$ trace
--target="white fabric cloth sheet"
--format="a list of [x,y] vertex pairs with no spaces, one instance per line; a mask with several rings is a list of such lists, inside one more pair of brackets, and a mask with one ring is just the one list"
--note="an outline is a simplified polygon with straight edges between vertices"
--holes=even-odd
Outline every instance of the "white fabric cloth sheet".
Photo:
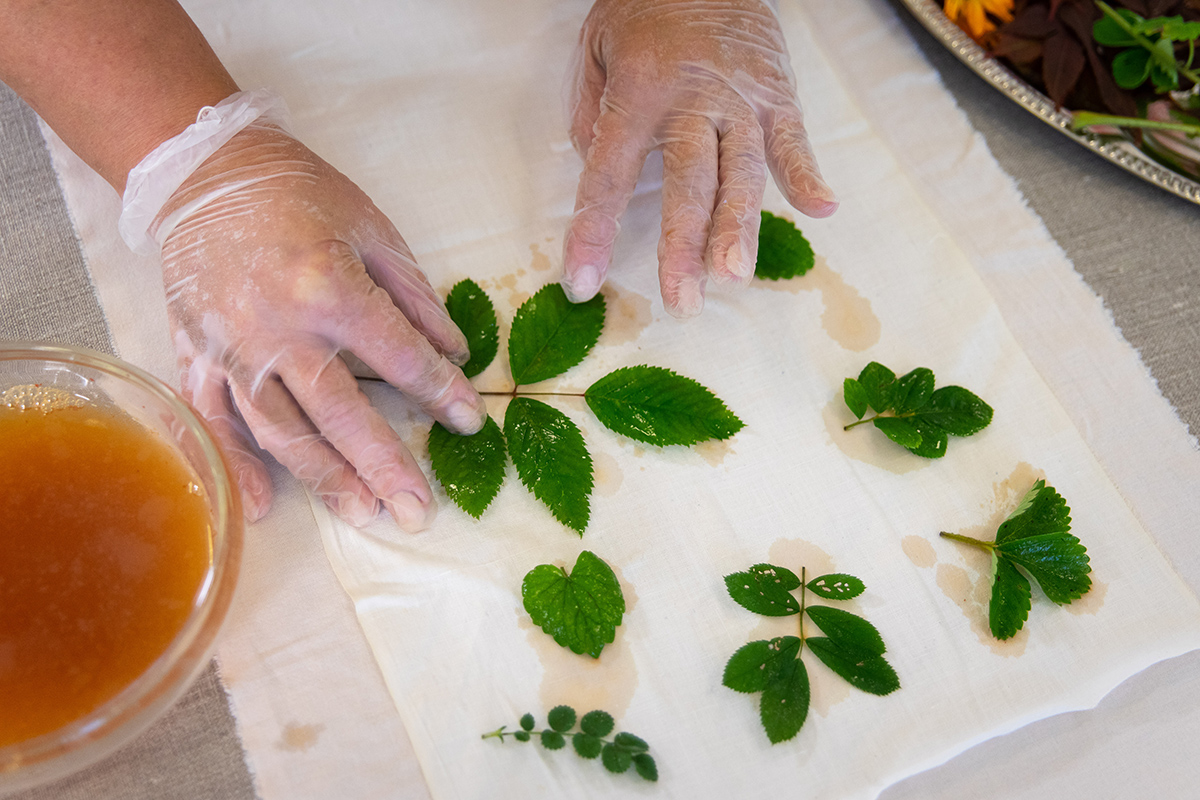
[[[479,523],[446,502],[432,531],[407,537],[385,519],[359,532],[315,507],[315,525],[295,484],[277,472],[277,509],[249,531],[245,580],[218,657],[263,797],[381,796],[444,797],[588,796],[728,797],[801,787],[810,797],[864,797],[993,736],[1054,713],[1089,707],[1121,681],[1155,661],[1200,647],[1200,606],[1153,543],[1191,530],[1200,465],[1193,443],[1105,315],[878,1],[783,0],[782,13],[817,154],[843,205],[828,221],[798,220],[820,258],[813,273],[785,284],[757,284],[738,293],[713,291],[703,317],[683,324],[665,316],[656,292],[658,194],[652,164],[625,220],[609,287],[609,326],[587,361],[540,390],[578,391],[614,367],[651,362],[710,386],[747,424],[726,445],[661,449],[642,447],[602,429],[579,399],[551,401],[580,424],[598,469],[591,522],[582,540],[558,524],[511,475]],[[439,289],[471,276],[489,290],[504,332],[520,300],[555,277],[580,163],[566,140],[559,93],[585,2],[288,4],[278,1],[248,6],[226,2],[185,4],[242,85],[270,85],[288,98],[300,138],[357,181],[394,220]],[[719,686],[729,654],[749,640],[794,633],[795,619],[769,621],[746,612],[727,598],[721,577],[761,561],[859,575],[869,591],[849,605],[880,628],[904,688],[882,699],[855,691],[810,658],[814,707],[797,740],[771,747],[757,722],[757,700]],[[1004,645],[986,635],[986,557],[936,537],[941,529],[987,536],[1038,475],[1060,490],[1093,561],[1095,589],[1071,607],[1057,608],[1037,592],[1026,630]],[[57,168],[121,356],[174,380],[156,264],[130,255],[116,235],[116,195],[54,141]],[[953,439],[943,461],[919,461],[867,428],[845,434],[840,382],[874,358],[902,371],[920,365],[985,397],[997,411],[992,427],[969,439]],[[572,564],[584,548],[607,560],[620,578],[630,610],[599,661],[567,653],[532,625],[520,607],[520,577],[538,563]],[[481,733],[560,703],[604,708],[651,743],[662,777],[654,788],[563,752],[479,739]],[[429,421],[386,386],[365,387],[420,457]],[[508,389],[503,354],[475,383],[483,389]],[[793,216],[772,186],[765,208]],[[1138,439],[1121,435],[1135,413]]]

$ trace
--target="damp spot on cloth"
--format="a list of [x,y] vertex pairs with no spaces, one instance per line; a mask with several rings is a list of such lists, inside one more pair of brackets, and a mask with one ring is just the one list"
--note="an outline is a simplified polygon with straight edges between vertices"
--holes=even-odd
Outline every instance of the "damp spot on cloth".
[[715,467],[723,464],[727,456],[736,454],[732,439],[711,439],[691,446],[692,450],[711,466]]
[[304,725],[293,722],[287,724],[283,729],[280,740],[275,744],[279,750],[290,752],[305,752],[315,746],[325,726],[321,724]]
[[531,269],[535,272],[544,272],[549,270],[553,267],[549,256],[541,251],[536,242],[529,245],[531,256]]
[[616,345],[625,344],[635,341],[650,324],[652,320],[651,301],[647,298],[633,292],[621,290],[611,283],[607,283],[601,290],[606,302],[606,318],[600,341],[604,345]]
[[929,466],[930,460],[916,455],[894,443],[872,425],[863,425],[848,431],[844,429],[846,425],[856,421],[853,415],[846,406],[841,391],[823,408],[822,415],[830,441],[846,456],[856,461],[878,467],[894,474],[905,474]]
[[818,255],[815,259],[813,268],[802,276],[785,280],[757,280],[752,284],[756,287],[798,294],[803,291],[817,291],[821,293],[824,310],[821,317],[822,328],[831,339],[845,349],[854,352],[863,352],[879,342],[882,324],[873,311],[870,302],[828,265],[825,258]]
[[931,543],[923,537],[915,535],[910,535],[901,540],[901,547],[904,553],[914,565],[920,568],[928,568],[934,566],[937,561],[937,555]]

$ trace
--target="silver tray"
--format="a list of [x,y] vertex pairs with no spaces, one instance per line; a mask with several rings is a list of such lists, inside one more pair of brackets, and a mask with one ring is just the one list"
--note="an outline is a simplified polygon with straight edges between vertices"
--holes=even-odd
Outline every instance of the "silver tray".
[[902,0],[903,4],[927,30],[966,65],[1004,94],[1037,117],[1078,143],[1137,176],[1155,185],[1194,203],[1200,204],[1200,184],[1161,165],[1137,148],[1133,143],[1096,135],[1075,133],[1071,129],[1071,115],[1056,108],[1050,99],[1023,81],[989,54],[945,15],[940,4],[934,0]]

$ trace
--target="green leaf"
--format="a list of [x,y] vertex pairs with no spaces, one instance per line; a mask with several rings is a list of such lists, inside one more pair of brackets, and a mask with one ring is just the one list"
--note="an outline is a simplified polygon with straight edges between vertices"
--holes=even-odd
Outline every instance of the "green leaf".
[[860,382],[853,378],[845,378],[843,384],[843,394],[846,405],[858,419],[862,419],[868,409],[870,402],[866,390]]
[[1143,49],[1137,48],[1122,51],[1113,60],[1112,68],[1115,81],[1121,88],[1130,89],[1138,88],[1149,77],[1151,61],[1150,53]]
[[1012,540],[1048,534],[1067,533],[1070,529],[1070,510],[1063,497],[1043,480],[1038,480],[1022,499],[1018,506],[999,527],[995,541],[998,546]]
[[559,732],[552,730],[543,730],[540,735],[541,744],[547,749],[552,750],[562,749],[565,745],[565,737]]
[[490,365],[498,350],[498,325],[494,306],[484,291],[473,280],[465,279],[454,286],[447,297],[446,306],[449,316],[466,337],[470,352],[470,358],[462,368],[463,373],[469,378],[479,374]]
[[540,382],[559,375],[582,360],[596,343],[603,327],[605,315],[605,300],[600,293],[587,302],[576,304],[569,302],[558,282],[545,286],[521,305],[513,319],[509,342],[509,359],[513,380],[518,386]]
[[621,624],[625,608],[625,602],[617,579],[609,566],[589,551],[583,551],[578,558],[572,572],[553,565],[538,565],[525,576],[522,586],[523,606],[536,624],[559,644],[578,654],[587,654],[598,659],[604,646],[614,640],[616,627]]
[[510,455],[522,483],[540,500],[547,505],[558,520],[581,535],[587,524],[590,514],[589,499],[593,484],[592,462],[578,427],[561,412],[532,398],[518,397],[510,401],[505,416],[504,431]]
[[861,651],[866,654],[879,655],[885,652],[886,648],[881,636],[876,628],[869,622],[861,617],[846,611],[826,606],[808,606],[806,610],[809,617],[829,638],[842,647]]
[[971,436],[989,425],[993,416],[993,409],[981,399],[969,391],[961,387],[952,385],[940,388],[933,392],[928,401],[913,417],[918,420],[929,423],[950,434],[958,436]]
[[599,421],[611,430],[636,440],[659,446],[672,445],[690,445],[711,439],[728,439],[745,425],[709,390],[694,380],[679,375],[668,369],[643,365],[618,369],[601,378],[585,391],[585,399]]
[[614,744],[628,750],[633,753],[645,752],[649,750],[649,745],[639,737],[633,734],[626,732],[620,732],[614,738]]
[[797,658],[801,643],[798,637],[789,636],[752,642],[738,649],[729,660],[724,670],[722,685],[739,692],[752,693],[765,690],[770,679],[789,662]]
[[610,743],[604,745],[601,755],[603,765],[611,772],[616,773],[622,773],[628,770],[632,763],[632,754],[627,750]]
[[580,721],[580,727],[583,732],[596,737],[603,737],[608,735],[614,728],[614,720],[612,716],[606,712],[601,710],[594,710],[584,714]]
[[807,589],[822,598],[837,600],[848,600],[858,596],[865,591],[865,584],[855,576],[841,573],[830,573],[813,579],[806,584]]
[[572,707],[565,705],[560,705],[552,708],[548,715],[548,723],[551,728],[559,732],[564,733],[570,730],[574,725],[576,721],[576,712]]
[[522,716],[519,723],[521,728],[525,731],[532,731],[536,724],[535,719],[532,714],[527,713]]
[[478,519],[497,494],[504,480],[507,455],[503,434],[495,421],[488,416],[483,428],[475,435],[465,436],[452,433],[439,423],[434,423],[429,433],[428,446],[433,471],[449,498],[470,515]]
[[921,438],[921,443],[914,447],[909,448],[910,452],[922,457],[932,459],[940,458],[945,455],[948,445],[948,435],[943,429],[923,418],[919,415],[905,419],[910,422],[912,427]]
[[878,417],[873,420],[874,426],[884,433],[887,437],[901,446],[911,450],[921,447],[923,439],[921,431],[910,419],[897,417]]
[[751,567],[748,571],[730,574],[724,578],[730,596],[738,603],[752,612],[768,616],[784,616],[799,613],[799,603],[789,592],[800,587],[800,579],[788,569],[768,564],[758,564]]
[[529,731],[523,730],[513,732],[514,737],[517,741],[524,742],[529,742],[531,739],[531,735]]
[[1010,540],[996,547],[1002,556],[1026,570],[1038,583],[1048,598],[1058,604],[1067,604],[1085,594],[1091,587],[1089,556],[1077,537],[1067,533],[1051,533]]
[[575,734],[572,738],[573,747],[578,754],[583,757],[589,759],[593,759],[599,757],[604,743],[601,738],[587,733],[580,732]]
[[1008,559],[1000,557],[993,551],[993,585],[989,609],[989,626],[996,639],[1005,640],[1011,638],[1023,627],[1031,607],[1031,588],[1029,582]]
[[766,211],[762,211],[755,276],[761,279],[777,280],[793,278],[804,274],[815,265],[815,257],[811,245],[791,221],[774,215]]
[[1162,35],[1166,38],[1176,42],[1187,42],[1200,39],[1200,22],[1194,22],[1184,21],[1182,17],[1176,16],[1164,20],[1162,27]]
[[895,389],[896,377],[893,371],[880,363],[872,361],[861,371],[858,377],[858,382],[862,385],[866,392],[870,408],[879,413],[889,410],[892,406]]
[[654,782],[658,781],[658,773],[656,764],[652,756],[647,753],[638,753],[633,756],[633,761],[634,767],[638,775],[647,781]]
[[928,402],[934,390],[935,378],[932,371],[923,367],[918,367],[897,379],[892,402],[894,411],[899,415],[909,414],[918,410]]
[[[1105,46],[1120,47],[1134,46],[1138,44],[1137,40],[1109,16],[1104,15],[1093,24],[1093,37],[1097,43]],[[1132,25],[1140,21],[1141,17],[1135,13],[1126,9],[1118,9],[1117,13],[1123,17]]]
[[881,655],[870,655],[857,649],[844,647],[832,639],[821,637],[810,637],[805,641],[814,654],[833,671],[857,688],[866,692],[877,695],[886,695],[900,688],[900,682],[894,670]]
[[804,724],[810,703],[810,688],[807,670],[802,661],[795,659],[783,665],[771,676],[763,692],[760,704],[760,719],[770,742],[776,744],[793,738]]

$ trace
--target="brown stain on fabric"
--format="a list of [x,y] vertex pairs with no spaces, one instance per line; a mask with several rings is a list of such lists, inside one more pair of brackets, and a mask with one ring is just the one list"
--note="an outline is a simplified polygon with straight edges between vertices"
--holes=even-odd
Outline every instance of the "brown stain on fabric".
[[915,566],[922,568],[929,568],[936,564],[937,556],[932,544],[925,538],[914,535],[910,535],[901,540],[901,547],[904,553]]
[[582,713],[595,709],[603,709],[619,719],[628,709],[638,684],[636,664],[626,634],[630,614],[637,603],[637,596],[631,584],[625,581],[616,567],[610,564],[618,579],[626,606],[625,615],[616,630],[613,642],[605,645],[599,658],[578,654],[560,645],[533,622],[518,601],[518,626],[523,629],[543,668],[540,696],[544,708],[552,708],[557,705],[570,705]]
[[868,300],[831,268],[824,257],[817,255],[814,260],[814,266],[805,274],[794,279],[776,281],[764,280],[756,281],[754,285],[797,294],[802,291],[817,291],[821,293],[824,309],[821,319],[822,326],[829,337],[842,347],[853,352],[862,352],[876,344],[880,339],[881,325]]
[[691,446],[692,450],[711,466],[715,467],[722,465],[728,456],[736,454],[731,439],[720,440],[716,439],[711,439]]
[[651,300],[633,292],[620,290],[610,283],[602,288],[601,292],[606,302],[606,319],[599,343],[605,345],[617,345],[629,343],[637,339],[652,321]]
[[536,243],[532,243],[529,245],[531,256],[531,268],[536,272],[544,272],[549,270],[553,267],[549,256],[541,251]]
[[279,750],[291,752],[305,752],[315,746],[321,733],[326,727],[322,724],[303,725],[293,722],[286,725],[276,746]]
[[831,442],[849,458],[883,469],[894,474],[904,474],[924,468],[929,465],[930,460],[915,455],[891,441],[871,424],[863,425],[847,431],[845,426],[856,421],[846,404],[840,391],[822,410],[822,417]]
[[609,497],[616,495],[623,481],[623,473],[616,458],[605,453],[597,452],[592,455],[594,480],[594,490],[598,495]]

